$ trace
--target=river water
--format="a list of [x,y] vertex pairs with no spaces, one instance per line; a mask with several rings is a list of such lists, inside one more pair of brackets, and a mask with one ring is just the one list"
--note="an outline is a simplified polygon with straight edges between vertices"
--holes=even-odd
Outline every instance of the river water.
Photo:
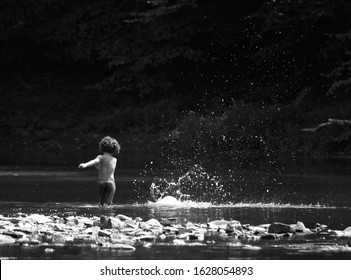
[[[144,170],[116,170],[117,189],[114,200],[114,207],[102,210],[97,207],[96,169],[79,170],[74,167],[23,166],[0,166],[0,214],[4,216],[12,216],[18,213],[66,216],[83,216],[90,217],[103,215],[112,216],[123,214],[134,218],[139,217],[145,220],[152,218],[160,219],[167,218],[174,218],[195,223],[203,223],[218,219],[237,220],[244,224],[257,225],[278,222],[290,224],[302,221],[307,228],[314,228],[316,223],[327,225],[331,230],[343,230],[351,225],[351,161],[347,160],[297,160],[285,165],[283,172],[275,173],[236,172],[212,175],[211,172],[196,168],[189,173],[166,178],[145,175]],[[9,259],[172,259],[351,259],[351,238],[344,238],[312,235],[281,240],[237,240],[233,242],[215,242],[210,244],[196,242],[179,245],[165,242],[156,242],[149,246],[141,246],[131,253],[112,252],[108,250],[98,250],[88,247],[72,245],[59,247],[49,255],[40,247],[22,247],[14,245],[0,245],[0,258]],[[187,200],[175,205],[163,205],[152,203],[156,198],[152,188],[156,186],[161,192],[171,184],[189,196]]]

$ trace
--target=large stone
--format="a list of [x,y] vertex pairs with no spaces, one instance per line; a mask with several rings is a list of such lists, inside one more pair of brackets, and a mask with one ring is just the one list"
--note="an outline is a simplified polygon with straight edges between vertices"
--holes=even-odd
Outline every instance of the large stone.
[[[109,228],[109,217],[103,215],[100,217],[100,221],[99,225],[101,229]],[[97,226],[97,224],[95,223],[93,223],[93,226]]]
[[251,230],[251,231],[253,235],[262,235],[267,233],[269,231],[267,230],[269,229],[258,226],[254,227],[256,226],[252,227]]
[[122,214],[118,214],[116,217],[120,219],[122,221],[128,220],[132,220],[132,218],[128,216]]
[[0,244],[11,244],[16,242],[16,240],[10,236],[6,235],[0,235]]
[[268,233],[279,233],[277,234],[284,233],[294,233],[295,231],[290,225],[278,222],[275,222],[271,224],[270,225],[268,228]]
[[222,219],[220,220],[215,220],[208,223],[207,222],[208,227],[210,225],[212,227],[218,226],[216,227],[218,228],[226,229],[226,228],[229,223],[231,223],[231,221],[226,220]]
[[274,240],[279,238],[277,234],[272,233],[268,233],[268,234],[261,235],[260,238],[260,239],[267,240]]
[[134,237],[133,240],[138,241],[147,242],[151,242],[155,241],[155,236],[151,235],[146,235],[142,236]]
[[146,222],[149,226],[154,227],[162,227],[161,223],[156,219],[152,218],[147,221]]
[[233,235],[242,236],[244,234],[243,229],[240,222],[236,221],[230,221],[232,222],[228,223],[226,229],[225,229],[227,234],[229,235]]
[[144,230],[148,230],[152,227],[150,225],[145,222],[139,222],[139,228]]
[[88,227],[92,227],[93,225],[93,220],[90,219],[85,217],[83,217],[79,219],[79,222],[84,224],[84,225]]
[[295,232],[298,232],[303,233],[306,229],[305,225],[301,222],[299,220],[296,224],[292,224],[290,225],[291,229]]
[[348,229],[348,228],[342,231],[340,230],[331,230],[330,233],[331,236],[342,237],[351,237],[351,229]]
[[99,236],[105,237],[109,237],[111,234],[111,232],[106,230],[100,230],[98,233]]
[[129,228],[137,229],[139,226],[139,222],[138,222],[134,220],[125,220],[124,223],[126,227],[131,227]]
[[116,243],[118,244],[109,244],[108,248],[109,247],[112,250],[119,250],[128,252],[132,252],[135,251],[135,247],[130,245],[124,244],[120,244]]
[[110,217],[108,223],[108,228],[115,229],[121,229],[125,227],[125,225],[119,218],[115,217]]
[[5,230],[4,232],[3,230],[3,235],[11,236],[12,237],[18,239],[24,237],[25,235],[24,233],[20,232]]
[[66,240],[65,235],[61,234],[54,234],[53,236],[52,234],[51,241],[51,242],[55,244],[60,243],[65,243]]
[[47,216],[38,214],[32,214],[25,218],[25,220],[28,220],[39,224],[43,224],[47,223],[51,221]]

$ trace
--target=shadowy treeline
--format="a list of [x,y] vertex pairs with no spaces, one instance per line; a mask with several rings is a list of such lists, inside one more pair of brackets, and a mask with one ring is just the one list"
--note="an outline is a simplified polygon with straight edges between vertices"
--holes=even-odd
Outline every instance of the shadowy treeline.
[[[346,127],[335,127],[316,133],[301,132],[302,128],[315,126],[329,118],[351,119],[350,93],[351,85],[351,2],[347,0],[256,0],[249,1],[171,0],[2,0],[0,6],[0,89],[1,93],[0,118],[2,146],[6,147],[13,142],[24,142],[52,153],[61,153],[67,145],[84,149],[102,135],[109,134],[123,140],[125,146],[148,148],[172,144],[184,157],[201,153],[216,155],[231,160],[233,153],[253,154],[257,149],[256,157],[271,151],[281,154],[350,156],[351,131]],[[190,144],[188,139],[199,139]]]

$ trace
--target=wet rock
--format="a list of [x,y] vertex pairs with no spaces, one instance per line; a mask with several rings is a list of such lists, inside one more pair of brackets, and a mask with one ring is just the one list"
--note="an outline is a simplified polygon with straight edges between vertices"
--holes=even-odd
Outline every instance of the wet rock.
[[162,227],[161,223],[156,219],[152,218],[153,219],[150,219],[147,221],[146,222],[149,226],[154,227]]
[[199,227],[197,225],[190,222],[188,222],[183,226],[188,230],[195,230]]
[[226,228],[229,223],[231,223],[231,222],[227,220],[222,219],[220,220],[216,220],[212,221],[207,224],[209,226],[210,223],[211,227],[213,227],[217,226],[217,228],[227,229]]
[[289,238],[293,236],[293,233],[284,233],[279,236],[286,238]]
[[3,229],[7,227],[8,226],[14,226],[10,221],[6,221],[2,220],[1,222],[0,220],[0,229]]
[[231,221],[231,222],[227,224],[227,226],[225,230],[228,235],[232,235],[241,236],[244,234],[243,229],[240,222],[236,221]]
[[41,241],[37,239],[30,239],[30,241],[25,244],[33,245],[37,245],[41,244]]
[[107,237],[109,237],[111,234],[111,232],[106,230],[101,230],[98,232],[98,236]]
[[132,220],[132,218],[122,214],[118,214],[116,217],[120,219],[121,221]]
[[160,221],[160,223],[164,226],[171,226],[175,224],[179,224],[180,222],[179,218],[162,218]]
[[339,237],[351,237],[351,227],[349,227],[342,231],[340,230],[334,230],[330,231],[330,235],[332,236]]
[[66,229],[65,225],[60,224],[56,224],[55,226],[54,224],[53,230],[56,231],[61,232],[65,232],[66,230]]
[[81,244],[89,244],[96,243],[96,238],[94,236],[87,234],[79,234],[75,236],[73,241],[76,243]]
[[16,242],[16,240],[10,236],[6,235],[0,235],[0,244],[11,244]]
[[207,228],[210,230],[217,231],[219,227],[217,227],[219,226],[211,222],[210,222],[208,223],[207,224]]
[[115,217],[110,217],[108,221],[108,228],[115,229],[121,229],[125,227],[125,225],[119,218]]
[[92,220],[88,218],[83,217],[79,219],[79,222],[84,224],[84,225],[88,227],[92,227],[93,225],[93,220]]
[[142,236],[139,236],[132,239],[135,240],[146,242],[151,242],[155,241],[155,236],[151,235],[146,235]]
[[111,243],[117,243],[122,241],[120,240],[122,240],[124,236],[122,235],[118,232],[111,232],[110,239]]
[[120,229],[120,232],[124,234],[129,234],[135,231],[135,229],[130,227],[127,227]]
[[139,223],[137,221],[133,220],[125,220],[124,223],[126,227],[131,227],[129,228],[137,229],[139,227]]
[[163,229],[163,233],[167,233],[165,234],[170,233],[177,234],[179,233],[178,228],[170,226],[164,226]]
[[178,239],[188,239],[189,235],[191,235],[190,231],[189,233],[185,233],[179,234],[177,236]]
[[190,228],[179,227],[177,231],[178,234],[185,234],[190,233],[194,230]]
[[6,230],[1,234],[10,236],[16,239],[24,237],[25,235],[24,233],[20,232]]
[[295,223],[297,224],[290,225],[292,229],[295,233],[297,235],[305,235],[314,233],[309,229],[304,226],[303,222],[298,221],[300,222]]
[[23,221],[24,218],[22,217],[9,217],[7,218],[3,217],[2,219],[3,221],[7,221],[13,224],[17,224],[22,221]]
[[268,233],[279,233],[277,234],[284,233],[294,233],[295,231],[290,225],[278,222],[275,222],[271,224],[270,225],[268,228]]
[[51,238],[51,242],[56,244],[57,243],[65,243],[66,240],[64,235],[60,234],[53,234]]
[[268,232],[268,228],[266,229],[262,227],[256,226],[258,227],[252,227],[251,230],[252,234],[255,235],[260,235],[267,234]]
[[267,234],[262,235],[261,234],[260,239],[267,240],[273,240],[278,239],[278,235],[273,233],[269,233]]
[[43,224],[47,223],[51,221],[47,216],[38,214],[32,214],[25,218],[26,220],[34,222],[38,224]]
[[[104,229],[109,227],[109,217],[102,215],[100,218],[100,223],[99,225],[101,229]],[[93,226],[97,226],[94,224],[93,222]]]
[[148,230],[152,227],[150,225],[145,222],[139,222],[139,228],[144,230]]
[[173,242],[173,244],[178,245],[186,245],[186,244],[184,240],[174,239]]
[[21,244],[25,243],[29,243],[30,241],[30,239],[26,237],[22,237],[24,238],[20,238],[16,240],[16,243]]
[[135,247],[130,245],[124,244],[110,244],[112,245],[108,246],[110,249],[117,250],[127,251],[131,252],[135,251]]
[[268,229],[271,224],[261,224],[256,227],[260,227],[268,230]]
[[217,233],[222,235],[226,235],[226,230],[222,228],[218,228]]

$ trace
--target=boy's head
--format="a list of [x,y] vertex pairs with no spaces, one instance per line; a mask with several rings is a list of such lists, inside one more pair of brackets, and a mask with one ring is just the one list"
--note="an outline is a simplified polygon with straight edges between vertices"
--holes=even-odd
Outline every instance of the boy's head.
[[100,141],[99,146],[100,152],[104,153],[105,152],[112,154],[110,155],[115,155],[115,156],[119,154],[121,148],[117,140],[108,136],[106,136]]

